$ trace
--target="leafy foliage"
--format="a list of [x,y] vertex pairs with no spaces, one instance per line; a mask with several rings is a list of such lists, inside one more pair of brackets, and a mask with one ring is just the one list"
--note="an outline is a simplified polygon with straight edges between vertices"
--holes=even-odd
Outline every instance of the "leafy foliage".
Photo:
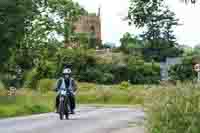
[[137,39],[139,38],[137,37],[132,36],[130,33],[125,33],[121,39],[120,40],[121,44],[120,48],[123,52],[137,56],[138,54],[138,56],[141,55],[142,51],[142,50],[144,47],[141,40]]
[[196,45],[194,48],[193,53],[191,54],[196,55],[200,55],[200,45]]
[[153,59],[157,61],[162,61],[166,59],[166,57],[172,57],[177,56],[181,54],[180,50],[176,48],[176,38],[173,32],[173,28],[178,25],[178,19],[175,18],[175,13],[169,10],[169,9],[165,4],[163,0],[156,0],[152,1],[148,0],[144,1],[132,0],[130,2],[129,13],[128,17],[129,19],[129,23],[134,25],[135,23],[136,27],[145,29],[143,34],[141,34],[141,36],[146,43],[145,44],[143,53],[145,57],[145,59],[151,60]]
[[170,75],[173,80],[186,81],[190,80],[194,80],[197,74],[194,70],[194,65],[196,64],[192,61],[194,61],[194,57],[193,56],[191,57],[187,57],[184,59],[182,64],[173,66],[170,70],[169,73],[170,71]]
[[197,0],[180,0],[187,4],[189,3],[196,4],[197,2]]
[[1,63],[2,67],[9,58],[11,54],[11,49],[17,47],[19,47],[18,46],[20,42],[23,38],[25,34],[25,33],[30,25],[30,22],[34,13],[33,11],[34,9],[32,5],[33,4],[31,0],[21,1],[5,0],[1,0],[0,5],[0,45],[0,65]]
[[41,79],[38,83],[37,88],[40,92],[45,93],[49,92],[47,91],[53,91],[51,90],[55,89],[55,85],[56,81],[55,80],[47,79]]
[[27,73],[25,76],[24,86],[25,88],[29,88],[36,89],[36,86],[39,79],[37,76],[37,74],[38,74],[36,69],[32,69],[34,70],[31,70],[28,72]]
[[[72,23],[78,19],[80,15],[87,13],[80,5],[70,0],[32,0],[20,1],[4,0],[0,2],[0,12],[1,16],[0,21],[0,62],[2,63],[3,69],[1,69],[2,72],[11,73],[11,71],[15,71],[17,65],[22,69],[24,73],[33,69],[36,69],[36,74],[38,79],[43,78],[48,78],[55,77],[57,70],[55,53],[63,46],[63,42],[59,42],[56,35],[61,35],[67,38],[72,35]],[[66,30],[70,30],[70,32],[66,32]],[[13,72],[12,75],[16,76]]]

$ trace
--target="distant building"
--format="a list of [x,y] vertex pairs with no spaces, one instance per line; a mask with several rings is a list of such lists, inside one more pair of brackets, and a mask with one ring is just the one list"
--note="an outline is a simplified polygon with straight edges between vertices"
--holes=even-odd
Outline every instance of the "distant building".
[[[78,34],[87,34],[89,40],[89,37],[92,38],[96,39],[97,43],[100,44],[101,44],[102,37],[101,36],[101,7],[100,9],[99,7],[97,15],[96,13],[89,13],[89,14],[85,16],[81,16],[78,20],[78,21],[74,23],[74,32]],[[80,44],[77,44],[81,42],[73,42],[73,45],[80,46]]]

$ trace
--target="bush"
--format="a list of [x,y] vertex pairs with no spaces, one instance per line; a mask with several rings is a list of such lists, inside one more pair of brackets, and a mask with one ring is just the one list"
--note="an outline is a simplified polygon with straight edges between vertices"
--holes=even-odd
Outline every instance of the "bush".
[[[118,84],[122,82],[122,81],[126,81],[130,80],[131,84],[157,83],[160,78],[160,70],[159,66],[154,63],[145,63],[141,57],[135,57],[129,56],[119,52],[117,53],[110,53],[102,56],[95,53],[95,51],[78,48],[79,49],[62,49],[56,53],[56,55],[52,57],[52,54],[49,58],[48,54],[44,54],[41,58],[39,62],[35,64],[34,68],[30,70],[24,70],[25,75],[23,83],[25,88],[29,88],[36,89],[39,80],[48,78],[50,79],[59,77],[62,71],[65,64],[70,64],[74,67],[72,69],[74,77],[79,81],[84,82],[91,82],[101,84]],[[7,86],[6,82],[2,81],[6,84]]]
[[37,72],[37,76],[39,79],[46,78],[51,78],[55,77],[56,73],[57,67],[56,63],[52,62],[53,61],[43,60],[45,61],[41,62],[41,64],[36,67]]
[[49,65],[48,62],[44,68],[41,67],[35,68],[27,72],[25,76],[24,87],[25,88],[37,89],[38,81],[45,78],[49,78],[54,77],[56,72],[55,73],[56,69],[51,62]]
[[172,67],[169,71],[170,76],[172,80],[179,80],[183,82],[184,81],[191,80],[195,79],[196,75],[196,72],[194,72],[193,67],[192,58],[186,58],[182,61],[184,62],[181,64],[176,65]]
[[199,112],[200,114],[200,105],[199,107],[200,94],[199,87],[196,86],[191,84],[190,85],[186,84],[180,86],[169,89],[155,90],[152,92],[153,96],[153,101],[148,107],[148,119],[149,129],[150,133],[168,133],[166,132],[175,133],[199,133],[200,131],[200,122],[199,124],[200,117]]
[[87,68],[86,71],[82,71],[79,75],[80,75],[79,80],[79,81],[88,82],[98,83],[100,80],[100,76],[101,78],[102,72],[101,71],[95,68]]
[[38,74],[37,69],[33,69],[28,72],[27,73],[25,77],[24,88],[27,88],[36,89],[37,84],[38,80],[39,80],[37,76]]
[[40,80],[39,81],[37,87],[37,88],[40,92],[45,93],[54,89],[55,87],[55,85],[56,81],[51,79],[42,79]]
[[[72,64],[73,68],[73,73],[78,81],[85,82],[92,82],[102,84],[113,84],[113,83],[117,84],[123,81],[127,81],[129,80],[134,84],[153,83],[157,83],[160,79],[160,66],[155,63],[145,63],[143,59],[141,57],[137,57],[127,56],[121,53],[109,54],[105,57],[97,56],[95,52],[90,50],[79,49],[73,50],[65,49],[60,52],[59,53],[61,57],[59,63],[61,62],[61,64],[68,63]],[[59,66],[58,69],[57,73],[61,72],[62,68],[63,67]],[[108,58],[112,59],[108,62],[107,60]]]
[[110,73],[104,73],[102,77],[101,78],[101,83],[106,84],[110,84],[114,83],[114,75]]
[[123,81],[119,86],[120,89],[123,90],[128,90],[130,85],[129,82],[127,82]]
[[157,84],[160,79],[160,66],[153,62],[151,63],[145,63],[144,60],[135,58],[131,58],[130,56],[130,59],[128,61],[128,67],[129,79],[132,84]]

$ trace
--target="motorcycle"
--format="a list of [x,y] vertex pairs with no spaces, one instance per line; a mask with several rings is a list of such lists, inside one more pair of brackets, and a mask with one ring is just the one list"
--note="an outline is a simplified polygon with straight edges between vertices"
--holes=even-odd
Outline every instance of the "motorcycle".
[[64,115],[66,119],[69,119],[69,113],[70,109],[69,102],[68,94],[67,90],[63,89],[59,91],[59,100],[58,113],[61,121],[62,120],[64,119]]

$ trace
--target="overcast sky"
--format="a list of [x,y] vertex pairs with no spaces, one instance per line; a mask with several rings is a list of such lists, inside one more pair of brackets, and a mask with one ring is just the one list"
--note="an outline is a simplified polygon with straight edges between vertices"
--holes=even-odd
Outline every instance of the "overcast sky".
[[[129,0],[74,0],[84,7],[87,11],[92,12],[96,12],[98,11],[98,7],[101,6],[102,16],[101,14],[102,24],[102,36],[103,42],[111,42],[115,43],[119,46],[119,40],[125,32],[129,32],[134,34],[136,35],[140,33],[140,30],[137,29],[133,26],[129,27],[127,23],[128,22],[122,21],[122,17],[127,15],[129,3]],[[180,21],[183,25],[176,28],[175,32],[177,36],[178,42],[181,44],[185,44],[191,46],[193,46],[200,43],[200,4],[194,5],[186,5],[182,3],[180,3],[180,0],[167,0],[167,2],[170,7],[176,14]]]

